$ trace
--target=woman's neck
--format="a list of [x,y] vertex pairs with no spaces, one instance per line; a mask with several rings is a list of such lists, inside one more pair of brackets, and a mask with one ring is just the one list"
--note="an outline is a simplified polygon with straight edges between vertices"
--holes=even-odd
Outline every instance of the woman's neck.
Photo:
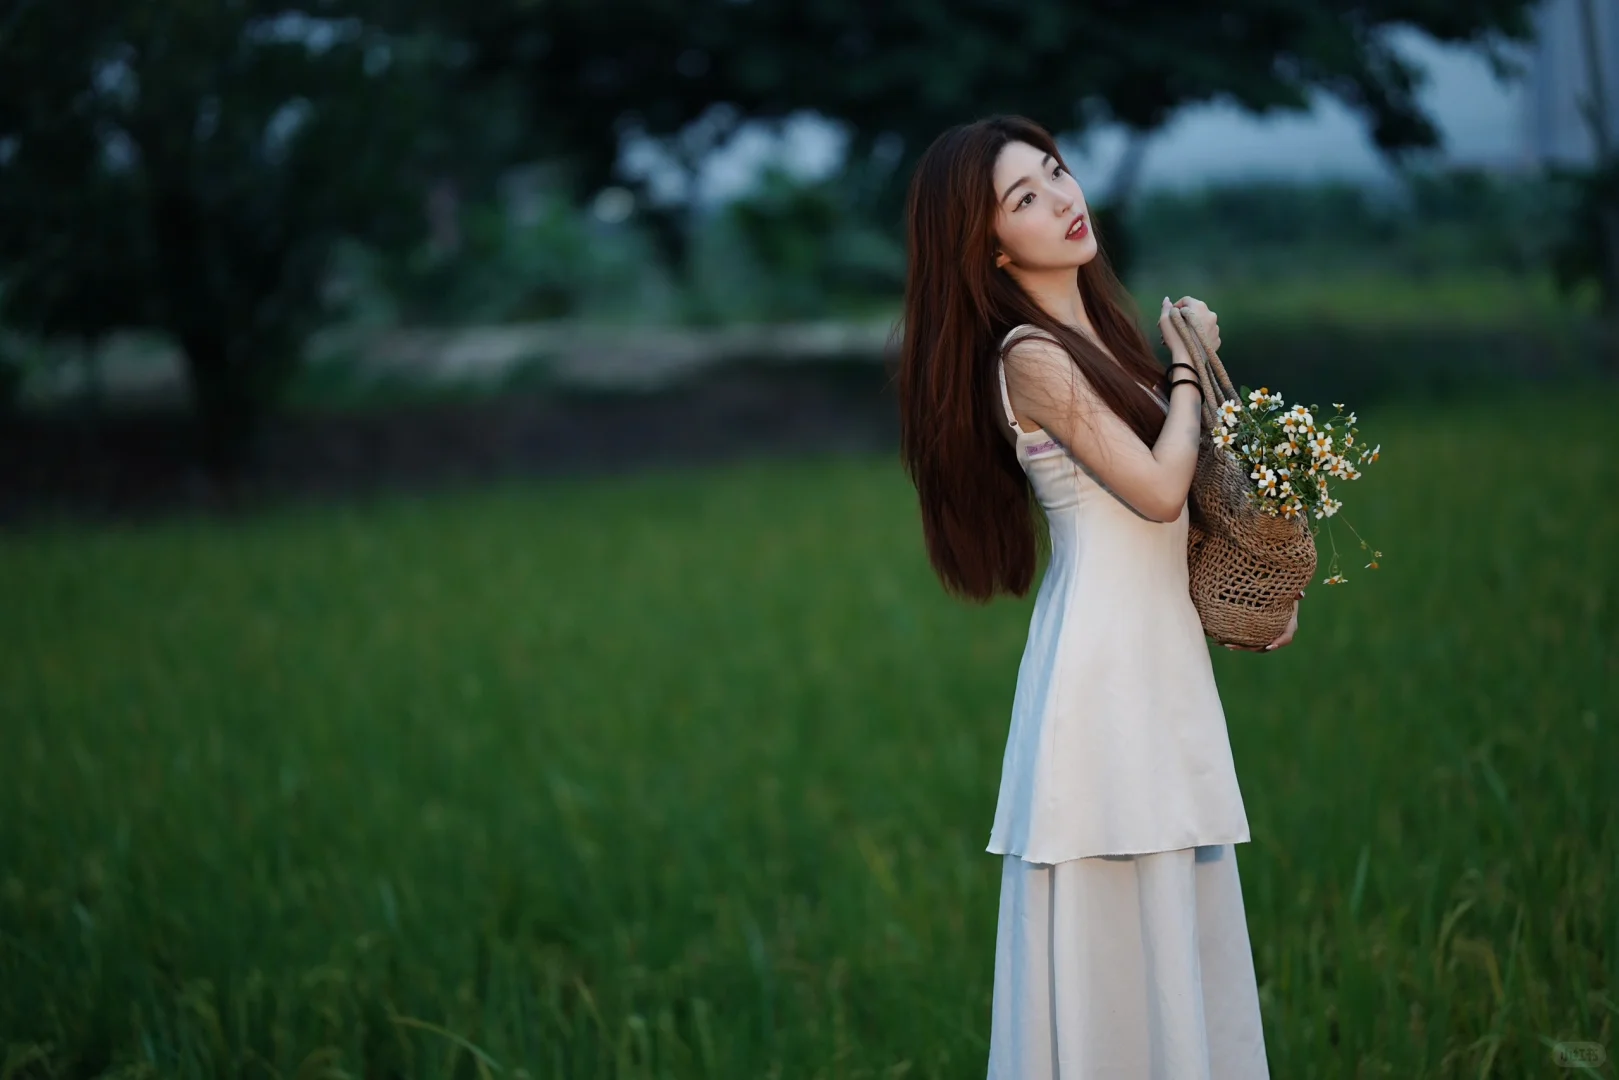
[[1092,339],[1099,341],[1099,337],[1090,319],[1073,269],[1069,268],[1047,275],[1019,275],[1021,286],[1040,308],[1060,322],[1078,329]]

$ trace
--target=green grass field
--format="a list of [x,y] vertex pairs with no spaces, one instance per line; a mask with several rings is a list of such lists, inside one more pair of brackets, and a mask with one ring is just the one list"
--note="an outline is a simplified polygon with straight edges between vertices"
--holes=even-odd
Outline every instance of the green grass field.
[[[999,867],[985,850],[1030,598],[977,608],[947,600],[924,563],[912,492],[894,461],[849,459],[750,466],[271,514],[247,522],[39,531],[0,539],[0,1079],[118,1075],[193,1077],[972,1077],[984,1075]],[[1584,1042],[1619,1059],[1619,573],[1619,444],[1612,384],[1431,409],[1415,402],[1361,411],[1361,427],[1384,454],[1346,494],[1345,518],[1385,553],[1370,573],[1348,529],[1335,529],[1348,585],[1310,589],[1295,645],[1268,656],[1214,652],[1254,841],[1238,848],[1274,1077],[1561,1077],[1554,1042]]]
[[1131,285],[1144,314],[1156,320],[1158,298],[1168,294],[1173,300],[1189,293],[1203,299],[1220,314],[1223,326],[1241,333],[1321,321],[1386,331],[1431,330],[1510,332],[1536,328],[1563,328],[1594,313],[1597,301],[1593,289],[1581,289],[1573,297],[1560,293],[1549,274],[1517,275],[1488,269],[1452,270],[1427,276],[1393,274],[1375,265],[1359,270],[1344,267],[1331,272],[1309,264],[1302,268],[1277,267],[1268,273],[1234,273],[1195,268],[1143,272]]

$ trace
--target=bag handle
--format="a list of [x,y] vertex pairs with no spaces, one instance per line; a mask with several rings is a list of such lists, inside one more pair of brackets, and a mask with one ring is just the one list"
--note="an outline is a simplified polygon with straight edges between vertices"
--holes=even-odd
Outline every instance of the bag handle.
[[1219,424],[1218,402],[1240,398],[1216,352],[1207,345],[1202,336],[1190,323],[1178,308],[1170,307],[1171,321],[1193,359],[1204,392],[1201,405],[1204,421],[1210,431]]

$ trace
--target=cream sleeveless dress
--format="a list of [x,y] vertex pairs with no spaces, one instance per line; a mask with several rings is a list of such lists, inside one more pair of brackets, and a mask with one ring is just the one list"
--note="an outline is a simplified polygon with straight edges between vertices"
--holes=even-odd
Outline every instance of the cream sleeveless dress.
[[[1259,1004],[1234,847],[1250,838],[1205,636],[1189,594],[1186,559],[1187,509],[1172,523],[1155,522],[1133,511],[1044,431],[1020,428],[999,367],[1000,394],[1019,460],[1045,513],[1051,539],[1051,558],[1038,588],[1016,686],[996,810],[987,852],[1003,855],[988,1074],[990,1080],[1249,1080],[1268,1077]],[[1020,325],[1005,340],[1037,328]]]

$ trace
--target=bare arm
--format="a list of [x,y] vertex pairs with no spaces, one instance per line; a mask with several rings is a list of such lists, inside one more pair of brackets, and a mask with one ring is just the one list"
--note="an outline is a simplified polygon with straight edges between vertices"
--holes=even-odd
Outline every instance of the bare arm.
[[[1014,398],[1014,406],[1062,444],[1112,491],[1146,518],[1161,522],[1175,521],[1184,505],[1193,479],[1202,431],[1199,393],[1188,384],[1171,388],[1166,422],[1154,446],[1146,447],[1134,431],[1107,406],[1061,348],[1047,339],[1032,336],[1013,344],[1007,355],[1008,394]],[[1177,336],[1172,347],[1177,362],[1190,363]],[[1177,368],[1173,373],[1177,379],[1187,379],[1189,374]]]

